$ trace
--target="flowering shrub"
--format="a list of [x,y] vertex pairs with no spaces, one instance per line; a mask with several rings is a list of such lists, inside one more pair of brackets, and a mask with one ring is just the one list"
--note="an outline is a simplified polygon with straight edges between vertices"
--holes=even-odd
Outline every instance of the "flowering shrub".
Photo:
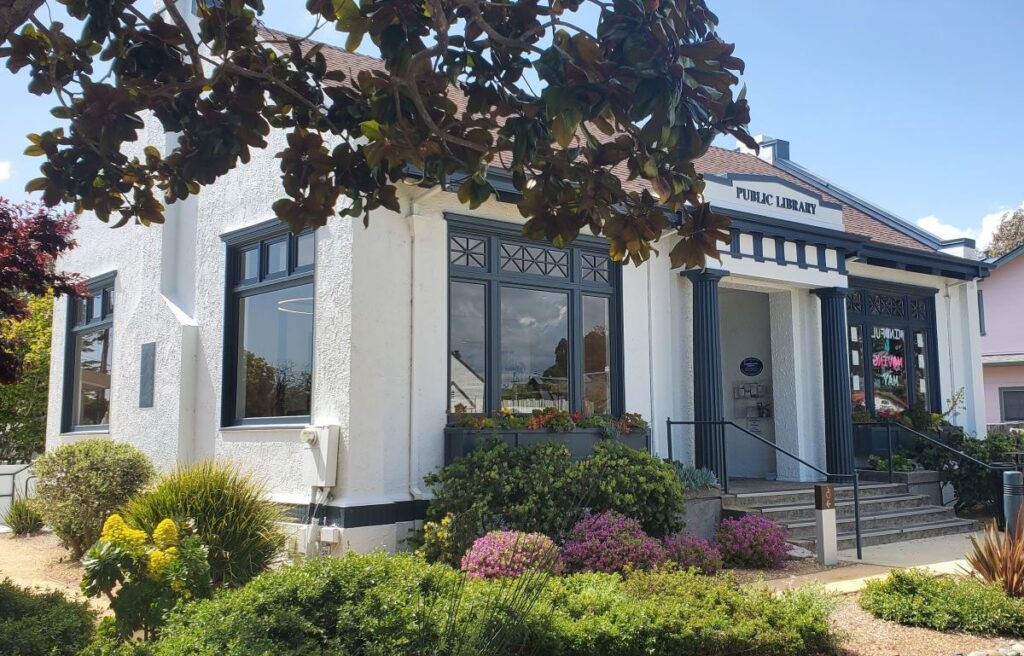
[[620,572],[628,568],[642,570],[653,568],[665,563],[667,559],[666,551],[659,541],[647,535],[642,529],[639,522],[613,511],[585,517],[574,526],[562,550],[562,561],[567,570],[579,572]]
[[678,534],[665,539],[664,546],[670,560],[676,563],[684,569],[694,568],[706,575],[711,575],[721,569],[723,562],[721,551],[717,546],[701,537],[683,534]]
[[180,599],[206,598],[211,596],[212,587],[206,547],[193,535],[188,527],[179,527],[172,519],[164,519],[155,528],[151,536],[144,531],[130,527],[119,514],[113,514],[105,521],[100,538],[83,557],[84,574],[81,586],[84,593],[91,597],[106,596],[115,615],[112,630],[123,641],[140,629],[147,640],[155,637],[167,614]]
[[469,577],[489,579],[518,576],[533,568],[542,570],[551,568],[557,563],[558,551],[553,541],[548,537],[538,533],[525,533],[517,531],[493,531],[477,539],[461,560],[461,568]]
[[737,519],[725,519],[720,524],[717,533],[717,540],[725,565],[744,567],[772,568],[780,566],[787,556],[788,548],[784,529],[770,520],[756,515],[746,515]]

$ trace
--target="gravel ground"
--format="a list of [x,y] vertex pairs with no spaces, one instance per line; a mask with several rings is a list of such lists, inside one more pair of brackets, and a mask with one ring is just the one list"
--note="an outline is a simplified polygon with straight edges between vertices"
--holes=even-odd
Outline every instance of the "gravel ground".
[[818,564],[816,560],[812,558],[804,559],[790,559],[785,561],[781,568],[765,570],[757,569],[725,569],[724,573],[731,574],[741,583],[747,583],[761,580],[765,581],[783,579],[817,573],[849,566],[855,563],[841,562],[834,566],[825,566]]
[[985,637],[959,633],[945,633],[919,628],[908,627],[875,618],[861,608],[857,602],[857,595],[848,595],[843,598],[833,617],[837,629],[845,638],[843,656],[947,656],[979,650],[993,650],[1010,645],[1017,641],[1009,638]]
[[78,598],[84,598],[80,591],[79,585],[82,575],[82,569],[79,562],[70,560],[67,552],[52,533],[45,532],[29,537],[15,537],[10,534],[0,534],[0,578],[9,578],[15,583],[22,586],[56,589]]

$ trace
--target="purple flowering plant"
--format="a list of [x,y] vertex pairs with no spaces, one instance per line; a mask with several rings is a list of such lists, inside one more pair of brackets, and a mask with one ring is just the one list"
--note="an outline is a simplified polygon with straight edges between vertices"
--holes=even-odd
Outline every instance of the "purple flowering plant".
[[530,570],[545,570],[555,569],[558,562],[558,548],[550,538],[538,533],[528,533],[516,531],[492,531],[477,539],[461,560],[461,568],[470,578],[491,579],[520,576]]
[[756,515],[746,515],[736,519],[723,519],[719,526],[716,537],[725,565],[738,567],[777,568],[787,557],[788,549],[785,530],[773,521]]
[[694,568],[701,573],[707,575],[713,574],[722,568],[723,562],[722,554],[718,546],[699,536],[689,535],[681,533],[667,538],[663,544],[670,560],[684,569]]
[[621,572],[627,569],[646,570],[660,566],[667,561],[667,554],[661,542],[644,532],[638,521],[613,511],[585,517],[575,525],[562,549],[562,562],[567,570],[577,572]]

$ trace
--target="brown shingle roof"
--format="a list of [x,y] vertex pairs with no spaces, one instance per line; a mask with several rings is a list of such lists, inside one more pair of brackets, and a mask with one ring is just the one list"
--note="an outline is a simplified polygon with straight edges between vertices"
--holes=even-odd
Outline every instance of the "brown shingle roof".
[[[844,225],[847,232],[868,238],[875,241],[916,249],[934,252],[931,247],[819,189],[778,168],[754,155],[712,146],[708,152],[695,163],[698,172],[716,175],[741,174],[770,176],[780,178],[820,196],[825,200],[841,206]],[[326,43],[322,51],[330,69],[341,70],[352,79],[362,70],[381,68],[382,62],[377,58],[352,52]],[[299,37],[261,26],[257,28],[263,40],[274,39],[282,40],[281,49],[287,49],[284,40]],[[450,98],[463,112],[466,108],[466,98],[458,89],[454,89]],[[615,172],[625,179],[627,174],[625,165],[620,163]],[[624,181],[626,188],[643,185],[642,181]],[[301,45],[304,51],[317,42],[306,40]]]

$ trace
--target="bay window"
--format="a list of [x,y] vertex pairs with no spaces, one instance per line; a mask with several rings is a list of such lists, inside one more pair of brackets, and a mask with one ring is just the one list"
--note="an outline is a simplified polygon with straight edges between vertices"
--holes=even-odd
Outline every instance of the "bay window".
[[619,414],[621,406],[620,324],[620,269],[608,259],[606,241],[582,237],[565,250],[520,238],[518,227],[490,221],[449,217],[449,350],[448,411],[487,414],[503,410],[526,414],[536,409],[552,408],[591,414]]

